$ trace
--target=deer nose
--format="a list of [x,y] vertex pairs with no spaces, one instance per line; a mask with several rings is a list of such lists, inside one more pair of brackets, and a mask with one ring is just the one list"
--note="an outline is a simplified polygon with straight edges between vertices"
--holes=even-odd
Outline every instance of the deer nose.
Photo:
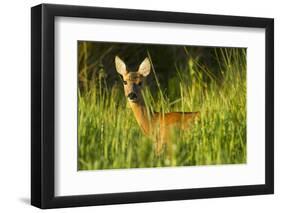
[[132,100],[137,99],[137,95],[133,92],[132,92],[128,94],[128,98]]

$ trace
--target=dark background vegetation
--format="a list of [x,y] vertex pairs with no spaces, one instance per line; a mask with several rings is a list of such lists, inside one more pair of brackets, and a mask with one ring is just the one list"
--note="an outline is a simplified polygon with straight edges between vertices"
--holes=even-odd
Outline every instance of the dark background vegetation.
[[[138,67],[143,60],[149,55],[155,70],[157,70],[157,76],[163,88],[167,88],[169,79],[176,78],[177,70],[185,70],[192,65],[189,63],[196,61],[201,66],[202,70],[211,68],[211,75],[219,79],[221,75],[220,64],[217,60],[220,53],[216,48],[212,47],[188,46],[145,44],[118,43],[98,42],[78,41],[79,61],[78,66],[79,74],[79,88],[82,93],[89,90],[93,86],[93,82],[103,79],[107,81],[107,86],[110,87],[120,80],[115,68],[114,59],[117,54],[126,64],[129,71],[137,71]],[[149,75],[147,79],[148,84],[153,90],[156,85],[151,83],[152,75]],[[208,75],[203,76],[205,82],[208,82]],[[243,48],[237,48],[237,50],[241,49],[242,52]]]

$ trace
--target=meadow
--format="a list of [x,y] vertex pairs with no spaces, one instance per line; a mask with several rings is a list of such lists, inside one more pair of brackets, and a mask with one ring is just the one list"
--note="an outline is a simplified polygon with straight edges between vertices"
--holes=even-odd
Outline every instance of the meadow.
[[[200,119],[194,122],[190,131],[175,131],[172,143],[172,157],[164,153],[159,156],[155,154],[152,141],[143,135],[130,108],[124,95],[123,87],[121,79],[109,84],[107,80],[107,69],[101,68],[99,74],[88,83],[87,89],[78,89],[78,170],[116,169],[125,168],[137,168],[208,165],[229,164],[239,164],[246,163],[247,156],[246,127],[246,49],[240,48],[213,48],[212,55],[216,64],[215,68],[191,54],[190,47],[184,46],[183,50],[185,55],[183,64],[173,64],[173,75],[165,78],[165,85],[161,80],[163,76],[159,77],[159,70],[154,66],[154,59],[150,52],[146,52],[152,64],[152,68],[150,84],[144,85],[143,96],[147,107],[159,112],[190,111],[200,111]],[[80,75],[87,71],[89,65],[84,63],[78,71]],[[80,50],[77,58],[83,58],[87,52]]]

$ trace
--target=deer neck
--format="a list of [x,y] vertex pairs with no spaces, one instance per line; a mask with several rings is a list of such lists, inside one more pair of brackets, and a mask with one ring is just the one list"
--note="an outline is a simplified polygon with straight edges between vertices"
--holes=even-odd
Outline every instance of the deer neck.
[[140,127],[144,134],[148,135],[150,133],[151,127],[151,116],[153,116],[152,113],[149,112],[145,106],[143,101],[142,100],[138,102],[129,102],[131,108],[138,123]]

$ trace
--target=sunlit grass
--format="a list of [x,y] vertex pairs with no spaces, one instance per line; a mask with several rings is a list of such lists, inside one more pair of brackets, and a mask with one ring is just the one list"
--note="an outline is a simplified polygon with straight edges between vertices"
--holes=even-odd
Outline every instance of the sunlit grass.
[[[120,82],[110,88],[102,78],[96,80],[91,89],[81,95],[78,90],[78,166],[79,170],[156,167],[169,166],[180,166],[226,164],[246,163],[246,157],[246,50],[217,48],[216,52],[217,62],[220,68],[219,75],[213,75],[212,67],[206,67],[204,63],[192,58],[186,47],[187,63],[186,69],[175,66],[176,75],[168,80],[168,88],[163,88],[157,77],[157,72],[152,65],[152,73],[154,81],[158,89],[152,93],[149,87],[144,87],[143,94],[146,106],[155,111],[163,112],[184,111],[201,111],[200,119],[192,127],[191,131],[175,131],[172,143],[172,158],[165,153],[160,156],[155,156],[153,141],[143,135],[135,119],[131,109],[127,106],[127,102]],[[150,59],[153,66],[153,58]]]

